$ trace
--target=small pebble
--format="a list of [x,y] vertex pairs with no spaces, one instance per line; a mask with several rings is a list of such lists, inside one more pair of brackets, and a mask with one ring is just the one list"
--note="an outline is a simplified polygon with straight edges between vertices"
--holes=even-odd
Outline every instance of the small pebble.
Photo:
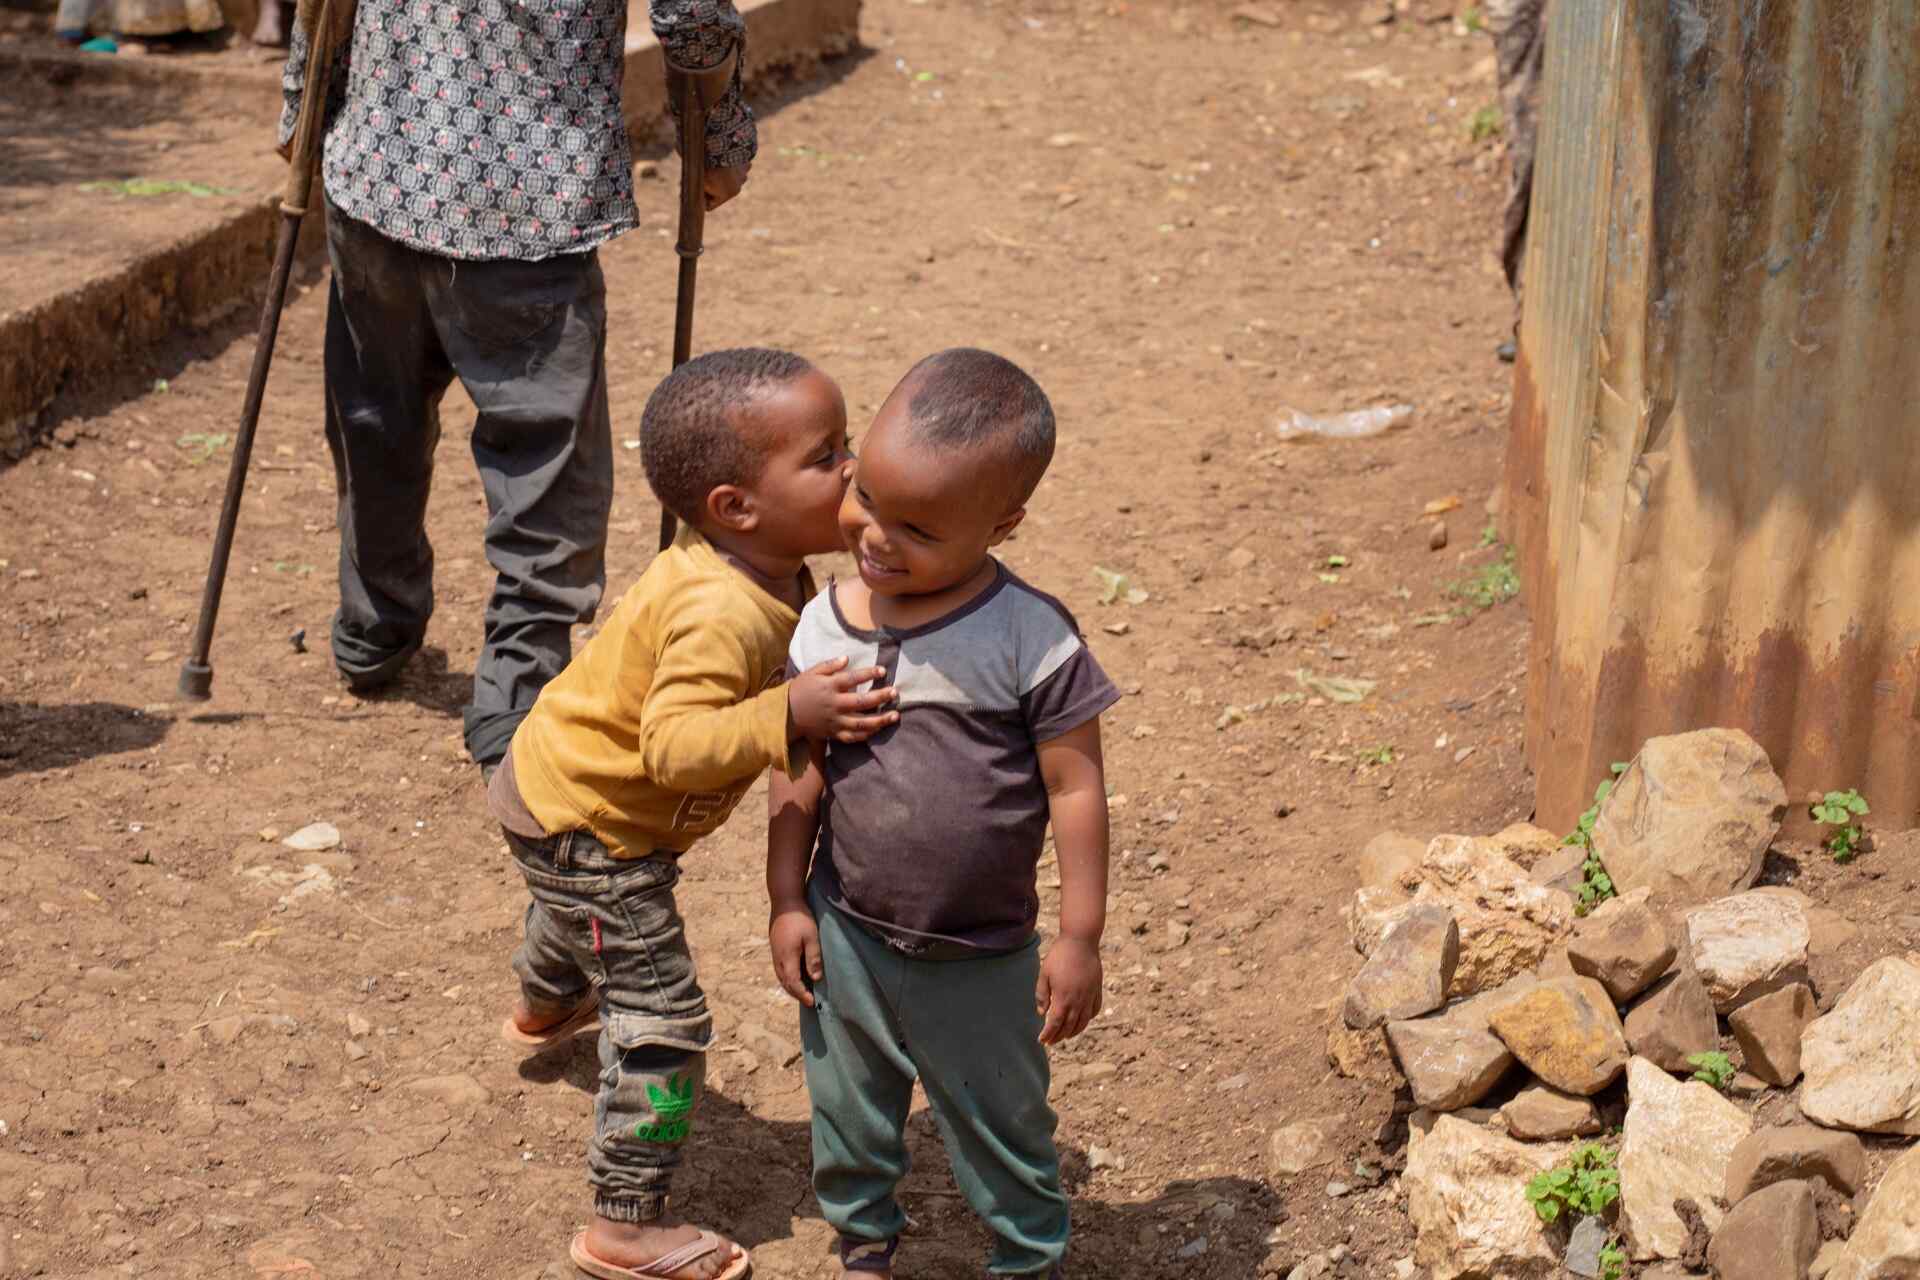
[[315,822],[297,831],[282,842],[286,847],[302,852],[320,852],[337,848],[342,842],[341,834],[331,823]]

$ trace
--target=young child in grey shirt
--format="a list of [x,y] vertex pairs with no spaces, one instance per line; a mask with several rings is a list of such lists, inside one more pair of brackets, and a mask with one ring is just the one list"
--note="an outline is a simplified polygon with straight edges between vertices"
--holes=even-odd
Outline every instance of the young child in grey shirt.
[[[1054,416],[1043,390],[1017,366],[988,352],[956,348],[921,361],[892,393],[867,434],[839,520],[860,575],[816,597],[804,612],[789,653],[790,670],[844,656],[854,667],[881,668],[896,693],[897,722],[863,742],[818,744],[802,777],[773,777],[769,862],[772,955],[781,986],[799,1002],[813,1120],[814,1186],[849,1273],[888,1276],[905,1218],[894,1193],[908,1166],[903,1134],[916,1076],[924,1086],[963,1192],[996,1237],[990,1271],[1002,1275],[1057,1275],[1068,1243],[1068,1202],[1060,1187],[1045,1047],[1079,1034],[1100,1008],[1109,835],[1098,717],[1120,697],[1062,606],[1013,575],[990,552],[1016,528],[1054,450]],[[1059,934],[1041,958],[1035,870],[1051,823],[1062,879]]]

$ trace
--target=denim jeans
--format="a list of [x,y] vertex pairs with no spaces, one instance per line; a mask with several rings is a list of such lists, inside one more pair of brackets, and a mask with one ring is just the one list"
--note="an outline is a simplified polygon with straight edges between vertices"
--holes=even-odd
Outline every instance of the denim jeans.
[[326,436],[335,466],[340,538],[340,602],[332,627],[333,659],[356,689],[371,690],[393,680],[422,643],[433,607],[433,552],[424,527],[444,393],[457,376],[479,412],[470,443],[488,506],[485,552],[496,573],[464,725],[468,750],[482,765],[496,761],[543,686],[570,658],[572,625],[590,621],[601,599],[613,470],[605,362],[605,286],[593,252],[537,261],[454,261],[408,248],[329,206],[327,224],[332,275],[325,342]]
[[665,853],[641,859],[616,859],[589,832],[575,831],[537,841],[505,833],[532,897],[525,916],[525,936],[512,961],[526,1000],[535,1013],[556,1014],[572,1009],[597,990],[602,1021],[599,1043],[600,1077],[588,1165],[597,1215],[622,1222],[644,1222],[660,1217],[701,1097],[712,1024],[672,892],[680,874],[677,862]]

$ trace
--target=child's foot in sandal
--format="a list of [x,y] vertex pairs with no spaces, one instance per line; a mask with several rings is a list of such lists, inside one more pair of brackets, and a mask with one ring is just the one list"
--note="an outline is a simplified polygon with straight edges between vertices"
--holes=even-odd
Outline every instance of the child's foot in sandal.
[[891,1280],[893,1258],[899,1244],[899,1238],[895,1237],[884,1241],[870,1241],[843,1236],[837,1242],[843,1276],[861,1280]]
[[574,1237],[570,1250],[572,1261],[581,1271],[600,1280],[742,1280],[752,1272],[749,1254],[736,1242],[669,1217],[643,1224],[627,1223],[596,1217],[590,1227]]
[[501,1035],[512,1044],[542,1048],[568,1038],[596,1024],[599,1016],[599,990],[591,987],[585,997],[575,1006],[550,1012],[535,1011],[523,997],[517,1000],[510,1014],[502,1023]]

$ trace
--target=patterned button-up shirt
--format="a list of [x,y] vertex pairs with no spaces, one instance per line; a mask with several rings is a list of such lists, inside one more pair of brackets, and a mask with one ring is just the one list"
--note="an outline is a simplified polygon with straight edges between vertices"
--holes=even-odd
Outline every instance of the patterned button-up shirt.
[[[350,52],[333,83],[321,171],[327,197],[339,211],[404,244],[451,259],[534,259],[589,249],[636,225],[631,158],[621,99],[628,0],[359,0]],[[671,61],[692,68],[713,67],[744,42],[745,24],[729,0],[650,0],[651,25]],[[721,167],[747,163],[756,151],[755,129],[736,68],[733,84],[709,117],[707,163]],[[292,136],[304,82],[309,41],[296,30],[285,68],[281,144]]]

